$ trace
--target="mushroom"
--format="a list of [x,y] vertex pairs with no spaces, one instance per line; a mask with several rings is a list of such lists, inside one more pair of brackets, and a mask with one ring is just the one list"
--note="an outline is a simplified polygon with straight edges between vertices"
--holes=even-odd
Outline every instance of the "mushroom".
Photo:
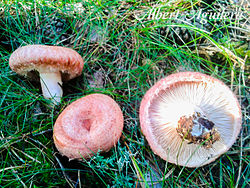
[[197,167],[205,165],[213,161],[230,148],[236,140],[241,128],[241,110],[238,102],[235,96],[232,92],[223,82],[204,74],[196,72],[182,72],[167,76],[156,83],[153,87],[148,90],[142,100],[140,107],[140,123],[142,131],[154,153],[158,155],[165,160],[178,165],[190,167]]
[[95,154],[99,151],[108,151],[116,144],[120,137],[122,133],[123,127],[123,115],[121,110],[118,104],[110,97],[106,95],[102,94],[92,94],[81,98],[77,100],[68,106],[58,117],[55,123],[53,133],[53,137],[55,145],[58,150],[62,155],[66,156],[70,159],[76,159],[80,160],[84,159],[89,158]]
[[51,99],[54,104],[60,103],[63,94],[62,87],[62,80],[66,81],[81,75],[84,63],[82,57],[75,51],[69,48],[57,46],[37,45],[30,45],[21,47],[14,51],[10,57],[9,62],[10,68],[18,74],[25,76],[34,77],[34,72],[39,72],[41,86],[44,97],[48,99]]

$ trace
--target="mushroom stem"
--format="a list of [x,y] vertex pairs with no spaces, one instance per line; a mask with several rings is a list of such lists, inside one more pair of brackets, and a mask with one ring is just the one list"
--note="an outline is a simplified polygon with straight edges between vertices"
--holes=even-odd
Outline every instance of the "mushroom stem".
[[52,100],[52,102],[56,105],[60,103],[63,92],[62,89],[62,83],[61,74],[58,70],[58,72],[54,72],[48,73],[44,72],[40,72],[40,81],[42,89],[43,95],[46,98]]
[[209,121],[205,115],[198,112],[196,112],[191,116],[181,116],[178,122],[178,126],[177,129],[176,129],[180,136],[191,143],[199,144],[204,143],[204,145],[203,146],[207,148],[211,148],[213,143],[219,140],[220,136],[218,132],[214,127],[214,123],[211,121]]

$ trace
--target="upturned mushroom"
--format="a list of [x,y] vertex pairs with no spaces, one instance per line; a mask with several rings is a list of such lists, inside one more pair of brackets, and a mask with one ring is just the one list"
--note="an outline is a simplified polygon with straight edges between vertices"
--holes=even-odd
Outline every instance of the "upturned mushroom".
[[65,81],[69,80],[81,75],[84,63],[82,58],[77,52],[72,49],[64,47],[57,46],[39,45],[30,45],[21,47],[14,51],[10,57],[9,62],[10,68],[18,74],[25,76],[34,77],[34,73],[38,71],[42,90],[44,98],[51,99],[54,104],[60,103],[63,94],[62,87],[62,80]]
[[102,94],[92,94],[81,98],[77,100],[64,109],[64,110],[58,117],[55,123],[53,131],[53,137],[55,145],[58,150],[62,155],[66,156],[70,159],[76,159],[80,160],[84,159],[89,158],[95,154],[99,151],[105,152],[110,150],[116,144],[120,137],[122,133],[123,127],[123,115],[121,110],[119,106],[113,99],[106,95]]
[[142,131],[146,138],[154,153],[158,155],[165,160],[178,165],[190,167],[197,167],[205,165],[213,161],[228,150],[236,140],[241,128],[241,110],[238,102],[235,96],[232,92],[223,82],[204,74],[196,72],[183,72],[170,75],[160,80],[151,88],[147,91],[141,103],[140,110],[140,123]]

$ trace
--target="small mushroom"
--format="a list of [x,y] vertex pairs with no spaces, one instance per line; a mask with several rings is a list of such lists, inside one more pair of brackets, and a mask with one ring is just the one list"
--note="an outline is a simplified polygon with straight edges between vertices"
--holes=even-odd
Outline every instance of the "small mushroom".
[[236,140],[241,128],[241,110],[238,102],[235,96],[232,92],[223,82],[204,74],[196,72],[183,72],[170,75],[162,79],[147,91],[141,103],[140,110],[140,123],[142,131],[146,138],[154,153],[158,155],[165,160],[178,165],[190,167],[200,167],[213,161],[228,150]]
[[57,46],[37,45],[30,45],[21,47],[14,51],[10,57],[9,62],[10,68],[18,74],[25,76],[34,77],[34,72],[38,72],[39,74],[42,91],[45,98],[51,99],[54,104],[60,103],[63,94],[62,87],[62,80],[66,81],[81,75],[84,63],[82,57],[75,51],[69,48]]
[[113,99],[106,95],[102,94],[92,94],[81,98],[77,100],[71,104],[60,114],[55,123],[53,133],[53,137],[55,145],[58,150],[61,154],[66,156],[70,159],[76,159],[80,160],[84,158],[88,158],[94,155],[99,151],[108,151],[116,144],[120,137],[122,133],[123,127],[123,115],[121,110],[119,106]]

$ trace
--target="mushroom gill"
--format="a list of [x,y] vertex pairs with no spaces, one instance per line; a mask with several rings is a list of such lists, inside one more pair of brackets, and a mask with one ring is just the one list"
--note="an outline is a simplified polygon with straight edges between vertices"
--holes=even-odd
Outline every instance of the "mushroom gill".
[[[213,160],[229,149],[235,140],[239,132],[239,126],[240,118],[237,100],[230,90],[221,82],[209,76],[198,73],[178,73],[161,80],[148,91],[144,100],[141,105],[140,114],[141,125],[147,139],[154,152],[166,160],[184,166],[194,167],[206,164]],[[195,74],[194,78],[191,77]],[[145,116],[145,121],[143,116]]]

